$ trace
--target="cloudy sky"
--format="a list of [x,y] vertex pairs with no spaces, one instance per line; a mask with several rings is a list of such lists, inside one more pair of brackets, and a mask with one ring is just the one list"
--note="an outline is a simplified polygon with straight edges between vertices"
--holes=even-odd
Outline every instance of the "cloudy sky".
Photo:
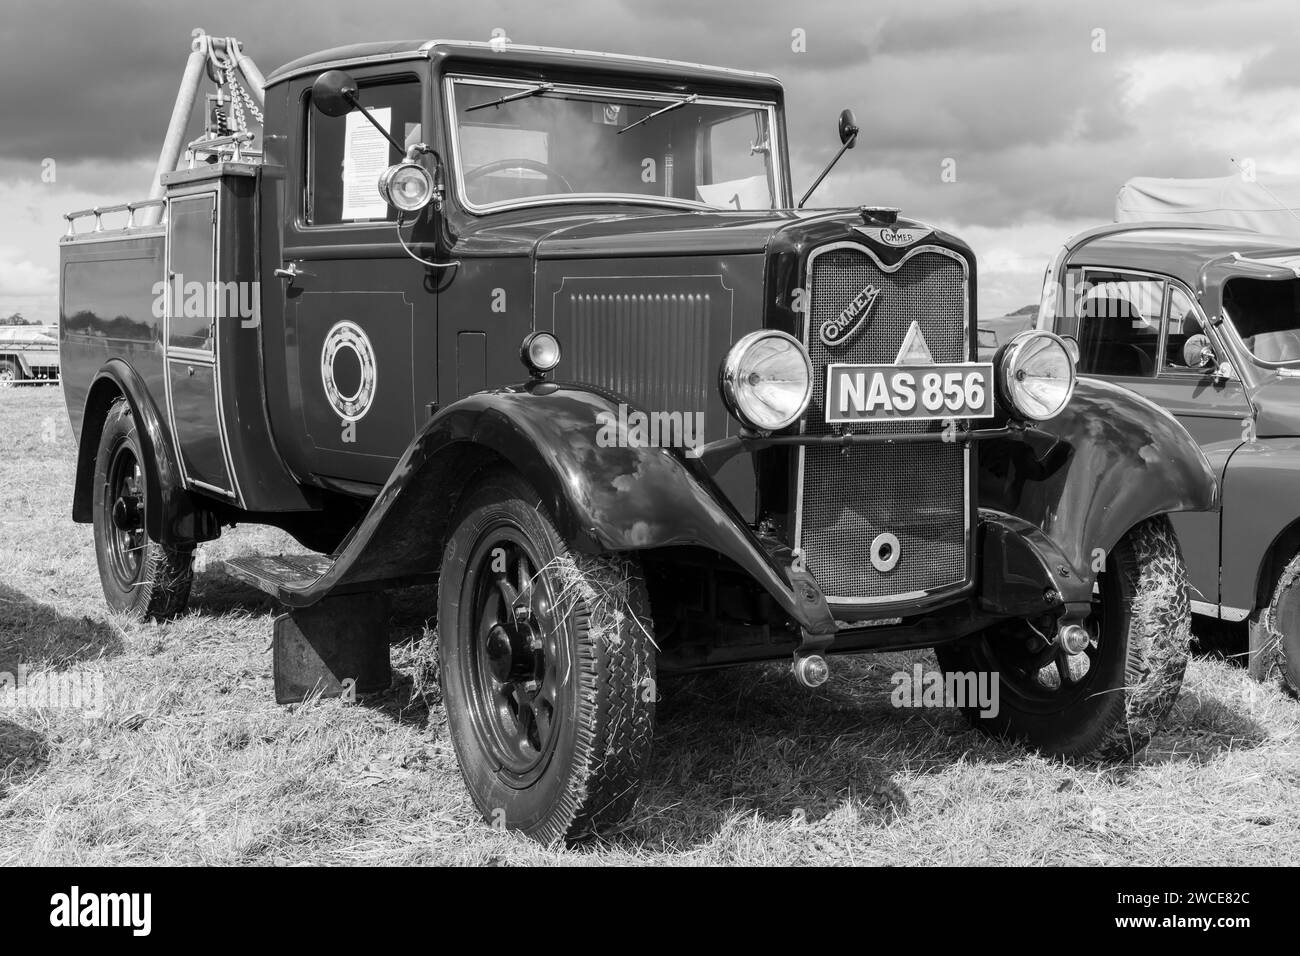
[[[864,134],[817,195],[818,205],[888,204],[964,236],[980,255],[982,316],[1000,315],[1034,300],[1046,258],[1068,233],[1111,219],[1116,191],[1129,176],[1222,176],[1235,171],[1229,157],[1252,158],[1260,171],[1300,172],[1300,10],[1293,0],[1152,0],[1115,2],[883,0],[566,0],[439,2],[376,0],[229,0],[201,5],[190,0],[47,0],[38,4],[4,0],[0,55],[0,311],[51,321],[57,317],[57,242],[66,210],[144,197],[194,27],[239,38],[265,72],[304,53],[355,41],[398,37],[488,39],[497,27],[515,41],[666,57],[774,72],[785,81],[797,196],[837,145],[833,124],[840,108],[854,107]],[[41,181],[46,159],[54,160],[55,182]]]

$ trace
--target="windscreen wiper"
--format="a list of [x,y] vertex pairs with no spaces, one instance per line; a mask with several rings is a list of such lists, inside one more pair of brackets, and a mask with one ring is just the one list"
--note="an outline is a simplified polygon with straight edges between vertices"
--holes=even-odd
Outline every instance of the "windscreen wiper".
[[698,98],[698,94],[691,94],[683,99],[670,104],[656,111],[649,114],[645,117],[618,130],[618,134],[622,134],[659,116],[691,104],[695,102]]
[[526,90],[504,96],[494,101],[465,107],[464,112],[471,112],[491,107],[499,107],[504,104],[549,92],[554,86],[550,83],[541,83]]

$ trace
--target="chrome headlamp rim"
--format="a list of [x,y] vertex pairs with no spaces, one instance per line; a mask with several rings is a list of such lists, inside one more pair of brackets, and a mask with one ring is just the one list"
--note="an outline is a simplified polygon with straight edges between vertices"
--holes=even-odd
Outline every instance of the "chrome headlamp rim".
[[[768,433],[784,429],[798,421],[806,412],[813,393],[813,371],[810,357],[803,343],[790,334],[774,329],[761,329],[744,335],[732,345],[724,359],[720,370],[719,385],[724,404],[731,415],[746,427],[762,433]],[[768,338],[780,339],[792,345],[802,360],[805,372],[805,383],[804,392],[795,413],[782,420],[777,424],[755,422],[744,410],[735,392],[741,360],[755,343]]]
[[[999,391],[1015,416],[1033,421],[1047,421],[1059,415],[1069,404],[1077,383],[1077,362],[1074,352],[1060,335],[1041,329],[1030,329],[1018,333],[1001,349],[997,359],[996,375]],[[1013,383],[1024,359],[1025,347],[1029,342],[1039,338],[1047,338],[1061,349],[1067,360],[1069,375],[1064,398],[1057,409],[1047,414],[1039,414],[1022,407]]]
[[[434,191],[434,183],[432,175],[421,164],[407,160],[390,166],[381,173],[378,182],[378,190],[382,198],[402,212],[414,212],[424,208],[432,199]],[[424,182],[424,192],[420,201],[409,205],[398,201],[397,196],[392,187],[397,175],[407,170],[416,171]]]

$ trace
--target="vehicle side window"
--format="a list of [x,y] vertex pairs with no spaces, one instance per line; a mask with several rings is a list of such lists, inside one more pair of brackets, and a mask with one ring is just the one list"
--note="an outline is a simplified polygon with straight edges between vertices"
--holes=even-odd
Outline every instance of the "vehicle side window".
[[1192,300],[1181,288],[1171,287],[1170,293],[1165,352],[1162,371],[1178,373],[1190,373],[1201,374],[1201,370],[1188,367],[1184,362],[1183,349],[1188,338],[1204,332]]
[[1073,286],[1078,291],[1075,303],[1080,351],[1079,371],[1084,374],[1135,377],[1155,376],[1165,293],[1164,280],[1123,273],[1085,269]]
[[[329,117],[311,107],[309,94],[304,102],[307,118],[307,144],[303,218],[308,225],[331,225],[357,222],[395,220],[397,211],[382,200],[375,185],[384,169],[404,158],[356,109],[342,117]],[[414,77],[360,85],[360,101],[399,142],[410,145],[421,141],[421,83]]]
[[210,294],[215,277],[215,235],[214,230],[215,194],[194,195],[170,200],[169,253],[172,292],[170,300],[169,345],[173,348],[190,348],[211,351],[213,347],[214,308],[220,305]]

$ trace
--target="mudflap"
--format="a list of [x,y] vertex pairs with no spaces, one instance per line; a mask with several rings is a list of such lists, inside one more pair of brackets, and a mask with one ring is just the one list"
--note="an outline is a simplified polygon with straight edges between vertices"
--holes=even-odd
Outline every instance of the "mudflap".
[[275,618],[273,632],[273,666],[275,697],[278,704],[298,703],[313,695],[323,697],[357,696],[383,692],[390,686],[391,678],[388,632],[388,601],[385,592],[378,591],[325,598],[307,607],[293,609]]

